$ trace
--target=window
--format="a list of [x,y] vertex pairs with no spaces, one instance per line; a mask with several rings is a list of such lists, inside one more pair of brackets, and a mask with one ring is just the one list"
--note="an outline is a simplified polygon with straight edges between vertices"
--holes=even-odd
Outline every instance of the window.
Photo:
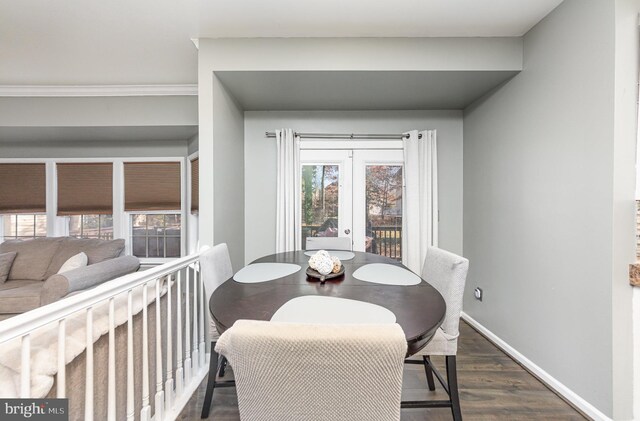
[[181,253],[181,215],[176,213],[164,213],[162,214],[152,213],[143,214],[134,212],[131,216],[131,236],[132,254],[137,257],[144,258],[171,258],[180,257]]
[[302,248],[306,250],[306,237],[337,237],[339,224],[339,181],[340,165],[333,165],[314,164],[302,166],[301,186],[302,216]]
[[110,240],[114,238],[113,231],[113,215],[102,215],[94,214],[92,215],[75,215],[69,216],[69,236],[80,238],[92,238]]
[[1,163],[0,169],[0,213],[5,214],[34,214],[46,212],[46,167],[44,163]]
[[44,237],[47,235],[46,220],[46,215],[42,214],[7,214],[2,215],[3,225],[3,236],[4,240],[15,239],[28,239],[38,237]]
[[69,235],[74,237],[81,238],[113,239],[113,163],[107,162],[79,162],[75,163],[56,163],[57,183],[57,216],[67,217]]
[[131,240],[131,251],[133,255],[142,258],[173,258],[181,256],[181,236],[182,232],[181,219],[181,164],[177,162],[125,162],[124,166],[125,196],[125,211],[130,212]]
[[2,236],[4,240],[11,239],[27,239],[47,235],[46,219],[46,168],[44,163],[1,163],[0,168],[0,210],[2,222]]
[[401,260],[402,256],[402,190],[403,186],[402,165],[395,165],[384,164],[380,165],[365,165],[365,195],[366,205],[365,210],[366,216],[365,251]]
[[188,251],[193,251],[197,242],[197,218],[191,215],[187,206],[192,205],[193,211],[197,213],[197,197],[183,205],[185,189],[190,188],[189,175],[195,183],[194,190],[197,191],[198,162],[195,157],[154,158],[142,158],[134,160],[115,158],[49,159],[21,161],[14,159],[0,159],[0,242],[5,240],[52,236],[69,236],[79,238],[109,240],[120,238],[126,241],[126,253],[140,257],[144,263],[162,263],[164,259],[178,258]]

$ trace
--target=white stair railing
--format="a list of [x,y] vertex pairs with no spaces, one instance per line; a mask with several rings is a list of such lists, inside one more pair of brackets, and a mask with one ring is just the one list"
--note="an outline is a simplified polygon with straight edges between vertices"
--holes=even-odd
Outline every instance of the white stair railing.
[[[199,271],[199,254],[197,253],[148,270],[128,275],[105,283],[93,289],[0,322],[0,344],[18,341],[20,353],[20,398],[31,398],[32,366],[32,334],[50,328],[55,329],[57,357],[56,394],[58,398],[70,397],[82,399],[67,390],[67,337],[70,327],[68,320],[83,314],[86,341],[84,414],[77,414],[88,420],[99,419],[116,420],[119,406],[129,420],[174,420],[178,415],[208,371],[208,354],[205,354],[206,308],[204,289]],[[94,378],[94,352],[95,344],[94,325],[99,307],[105,304],[108,310],[107,353],[106,397],[95,396],[95,384],[106,380]],[[126,333],[126,349],[118,349],[116,345],[117,305],[126,308]],[[116,401],[117,375],[126,375],[126,402]],[[134,335],[134,317],[141,317],[142,333],[142,350],[137,350]],[[142,381],[134,379],[135,353],[142,355]],[[95,414],[94,401],[106,401],[106,414]],[[116,352],[126,352],[126,367],[117,367]],[[155,325],[150,328],[148,306],[155,302]],[[142,288],[142,310],[134,308],[135,293]],[[153,414],[151,403],[150,376],[153,372],[155,376],[155,390],[153,394]],[[150,347],[156,348],[153,361],[149,360]],[[155,331],[155,344],[148,336]],[[142,402],[135,402],[135,395],[142,396]],[[161,302],[166,304],[166,312],[162,308]],[[172,298],[175,298],[175,313],[173,307]],[[163,360],[167,369],[163,371]],[[176,357],[174,366],[174,345]],[[153,292],[149,294],[149,286]]]

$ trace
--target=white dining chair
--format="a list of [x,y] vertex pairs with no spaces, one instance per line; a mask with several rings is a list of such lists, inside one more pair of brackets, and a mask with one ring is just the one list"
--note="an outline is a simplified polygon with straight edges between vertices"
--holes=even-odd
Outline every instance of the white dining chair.
[[356,325],[302,324],[240,320],[222,334],[216,345],[216,351],[226,356],[234,369],[240,416],[243,421],[351,421],[355,420],[384,421],[400,420],[400,406],[402,386],[403,360],[406,354],[407,342],[401,327],[397,324]]
[[209,335],[211,343],[210,366],[206,392],[201,417],[207,419],[209,412],[213,393],[216,386],[233,386],[233,382],[216,382],[216,376],[219,370],[222,377],[224,374],[224,368],[227,362],[223,360],[220,361],[220,367],[218,367],[218,356],[214,350],[216,342],[220,336],[218,332],[208,304],[213,293],[220,285],[233,276],[233,271],[228,248],[226,243],[222,243],[202,251],[200,255],[200,268],[206,296],[207,298],[205,304],[209,310]]
[[[413,356],[421,356],[423,360],[406,360],[407,364],[424,364],[429,390],[435,391],[434,373],[449,396],[449,401],[419,401],[403,402],[403,407],[421,408],[440,407],[445,405],[451,407],[453,418],[456,421],[462,420],[458,390],[456,364],[457,345],[459,334],[459,324],[463,303],[463,296],[469,264],[468,259],[436,247],[428,247],[421,277],[439,291],[446,303],[446,313],[444,321],[428,344]],[[429,358],[433,355],[445,355],[447,380],[447,385],[442,377],[437,371]]]
[[319,250],[323,249],[328,250],[341,250],[352,251],[352,242],[351,238],[347,237],[306,237],[306,250]]

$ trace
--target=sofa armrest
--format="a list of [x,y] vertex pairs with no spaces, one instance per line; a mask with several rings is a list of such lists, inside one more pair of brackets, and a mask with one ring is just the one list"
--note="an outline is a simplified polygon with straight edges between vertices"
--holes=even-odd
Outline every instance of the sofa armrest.
[[45,281],[40,296],[40,305],[42,306],[56,301],[73,292],[80,291],[97,286],[105,282],[130,273],[137,271],[140,266],[139,258],[132,256],[123,256],[112,259],[59,274],[52,275]]

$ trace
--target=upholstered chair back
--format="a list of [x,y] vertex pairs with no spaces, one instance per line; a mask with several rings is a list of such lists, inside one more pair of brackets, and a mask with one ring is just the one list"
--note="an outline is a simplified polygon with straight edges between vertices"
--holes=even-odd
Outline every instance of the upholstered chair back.
[[[207,298],[206,303],[207,307],[211,296],[218,287],[224,282],[233,276],[233,271],[228,248],[226,243],[221,243],[202,252],[200,256],[200,266],[202,279],[204,283],[205,292]],[[214,322],[210,320],[210,337],[215,340],[218,335]]]
[[463,304],[463,296],[469,264],[469,260],[448,251],[435,247],[428,247],[421,277],[438,290],[443,297],[446,303],[446,315],[443,323],[440,328],[448,337],[457,339],[459,332],[459,322]]
[[343,325],[301,324],[240,320],[222,334],[214,349],[227,358],[234,371],[241,420],[264,421],[347,421],[360,420],[383,421],[400,420],[403,363],[407,348],[406,337],[398,324],[360,325]]

